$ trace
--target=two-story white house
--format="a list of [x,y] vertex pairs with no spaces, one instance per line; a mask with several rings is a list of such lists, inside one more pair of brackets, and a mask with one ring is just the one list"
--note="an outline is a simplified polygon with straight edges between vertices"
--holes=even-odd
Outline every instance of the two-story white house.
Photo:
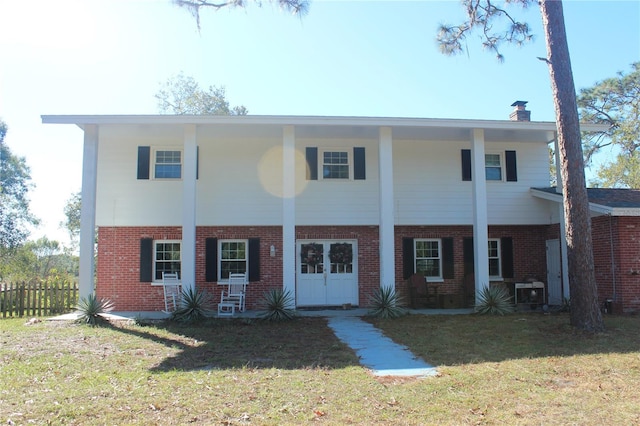
[[158,311],[163,309],[162,272],[178,271],[183,286],[203,289],[217,297],[230,272],[248,273],[247,308],[254,308],[267,289],[280,288],[291,291],[297,307],[342,305],[367,306],[368,296],[381,286],[395,286],[403,292],[406,278],[420,272],[442,297],[439,305],[462,305],[465,280],[477,291],[493,283],[512,283],[530,278],[545,282],[544,300],[557,305],[569,294],[562,253],[561,196],[549,188],[549,144],[555,141],[556,123],[528,121],[523,103],[516,103],[515,120],[469,120],[361,117],[136,115],[130,116],[42,116],[45,123],[75,124],[84,130],[80,290],[84,297],[94,291],[94,243],[97,229],[96,291],[98,296],[111,299],[117,311]]

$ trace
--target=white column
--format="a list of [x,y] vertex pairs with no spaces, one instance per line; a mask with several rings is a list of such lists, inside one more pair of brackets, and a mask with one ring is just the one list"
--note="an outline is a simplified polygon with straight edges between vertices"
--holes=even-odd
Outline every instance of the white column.
[[378,164],[379,168],[379,233],[380,267],[380,287],[395,288],[395,258],[394,227],[395,223],[394,212],[393,165],[392,129],[388,127],[381,127],[379,130]]
[[295,147],[295,131],[294,126],[284,126],[283,129],[283,195],[282,202],[283,212],[282,235],[283,240],[282,243],[283,291],[287,291],[291,294],[295,305],[296,295],[296,288],[295,284],[296,276],[296,249],[295,226],[295,189],[296,185],[295,172],[295,160],[296,156]]
[[[570,300],[570,291],[568,267],[568,251],[566,237],[566,232],[564,210],[564,200],[558,204],[560,233],[561,262],[562,276],[562,282],[563,298]],[[562,194],[563,187],[562,185],[561,166],[558,142],[557,132],[554,132],[554,148],[556,171],[556,192]]]
[[79,247],[80,252],[79,273],[79,294],[80,298],[86,298],[94,293],[94,278],[95,264],[94,255],[95,233],[96,200],[97,180],[97,170],[98,150],[99,130],[97,125],[85,125],[84,130],[83,167],[82,177],[81,208],[81,221]]
[[192,124],[184,125],[183,157],[183,188],[182,211],[182,233],[181,254],[182,258],[181,269],[181,281],[184,290],[195,289],[196,265],[196,212],[196,186],[197,158],[196,125]]
[[472,136],[471,147],[473,210],[473,222],[475,286],[476,300],[479,300],[480,292],[489,285],[488,250],[488,229],[487,206],[487,199],[485,166],[484,129],[474,129]]

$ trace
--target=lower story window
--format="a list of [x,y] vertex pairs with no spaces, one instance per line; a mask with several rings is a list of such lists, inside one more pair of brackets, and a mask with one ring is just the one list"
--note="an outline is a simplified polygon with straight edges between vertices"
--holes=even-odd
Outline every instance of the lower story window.
[[234,273],[247,273],[248,268],[247,241],[245,240],[221,240],[219,248],[219,262],[220,280],[225,280],[229,278],[229,274]]
[[501,270],[500,247],[500,239],[489,239],[488,242],[489,273],[490,278],[497,278],[501,276]]
[[181,277],[181,243],[178,241],[154,241],[154,281],[162,281],[163,277],[163,272],[178,273],[178,276]]
[[439,239],[417,239],[414,241],[415,247],[415,272],[422,274],[429,279],[442,279],[442,269],[441,244]]

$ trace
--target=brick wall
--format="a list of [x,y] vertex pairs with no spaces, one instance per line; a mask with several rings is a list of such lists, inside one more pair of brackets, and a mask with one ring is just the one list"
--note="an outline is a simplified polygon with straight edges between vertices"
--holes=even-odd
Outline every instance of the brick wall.
[[181,239],[181,227],[100,227],[98,231],[98,248],[96,293],[98,298],[107,298],[113,301],[116,311],[159,311],[164,309],[163,290],[161,286],[152,286],[148,283],[140,282],[140,239],[145,238],[152,238],[156,240]]
[[[214,301],[219,302],[220,294],[223,287],[214,282],[205,283],[205,242],[207,238],[230,239],[239,239],[260,238],[260,280],[251,282],[246,294],[246,307],[251,310],[256,309],[265,292],[274,288],[282,289],[283,284],[282,269],[282,232],[281,227],[271,226],[241,227],[215,227],[198,227],[196,234],[196,284],[199,289],[205,289],[208,293],[213,295]],[[273,258],[269,255],[271,244],[276,247],[276,254]]]
[[606,299],[613,298],[616,285],[614,282],[620,280],[615,276],[619,274],[619,267],[614,266],[619,264],[619,254],[611,247],[617,247],[619,243],[618,238],[619,237],[618,222],[619,218],[606,216],[602,216],[592,218],[592,232],[594,263],[594,270],[598,291],[599,302],[602,305]]
[[593,219],[594,253],[594,263],[599,297],[601,302],[609,298],[614,300],[618,308],[627,313],[640,311],[640,217],[614,217],[602,216]]
[[614,301],[618,311],[633,312],[640,310],[640,218],[630,217],[600,216],[592,218],[592,231],[595,277],[598,289],[598,300],[601,307],[608,298]]
[[[158,311],[164,309],[163,287],[140,281],[140,239],[145,238],[153,238],[154,240],[181,239],[181,227],[101,227],[98,233],[97,292],[98,297],[112,299],[117,311]],[[220,299],[221,285],[205,282],[205,242],[207,238],[230,239],[260,238],[260,281],[251,282],[247,295],[247,309],[256,309],[264,293],[271,288],[282,288],[282,232],[280,227],[263,227],[198,227],[196,233],[196,284],[197,288],[206,290],[216,301]],[[378,227],[349,227],[298,227],[296,231],[296,239],[354,239],[358,241],[358,251],[359,299],[362,306],[369,296],[379,284]],[[276,257],[270,257],[271,244],[276,248]]]
[[[598,301],[602,307],[606,299],[613,299],[615,303],[614,308],[619,312],[631,313],[640,311],[640,217],[599,216],[592,218],[592,233],[595,277],[598,289]],[[559,238],[560,233],[559,225],[548,226],[547,239]]]
[[[545,243],[548,225],[542,226],[489,226],[488,233],[488,238],[498,238],[509,237],[513,238],[514,279],[509,281],[517,281],[530,277],[534,277],[542,281],[546,281],[546,252]],[[443,283],[438,283],[438,294],[461,294],[464,277],[463,246],[463,239],[473,236],[473,226],[397,226],[395,230],[396,273],[396,285],[401,291],[405,289],[403,270],[402,238],[454,238],[454,279],[445,279]]]
[[[146,282],[140,282],[140,238],[151,238],[155,240],[181,239],[181,229],[177,227],[100,227],[98,235],[97,296],[111,299],[118,311],[158,311],[164,309],[162,287]],[[247,297],[247,309],[255,309],[264,292],[272,288],[282,288],[282,229],[276,226],[252,227],[215,227],[198,227],[196,233],[196,287],[207,290],[217,302],[220,297],[220,285],[205,282],[205,242],[207,238],[230,239],[260,238],[260,281],[252,282]],[[369,296],[380,286],[379,245],[379,232],[377,226],[347,226],[315,227],[304,226],[296,228],[296,239],[336,240],[347,239],[358,241],[359,304],[366,307]],[[514,275],[516,279],[534,276],[544,281],[546,272],[545,243],[548,226],[490,226],[489,238],[513,237],[514,257]],[[459,294],[463,279],[463,238],[472,236],[472,226],[398,226],[395,231],[396,269],[396,285],[401,292],[405,289],[402,271],[402,237],[423,238],[454,238],[455,278],[446,280],[441,286],[440,293]],[[276,257],[270,257],[271,244],[276,248]]]

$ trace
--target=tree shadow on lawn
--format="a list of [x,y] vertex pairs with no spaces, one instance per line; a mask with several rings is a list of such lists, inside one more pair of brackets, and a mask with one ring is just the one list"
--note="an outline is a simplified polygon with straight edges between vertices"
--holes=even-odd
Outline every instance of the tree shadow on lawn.
[[640,316],[605,316],[606,332],[593,334],[579,331],[570,325],[569,314],[515,313],[503,316],[479,315],[411,315],[393,320],[370,319],[368,320],[396,342],[407,346],[416,355],[437,366],[448,366],[509,360],[596,354],[622,354],[640,352]]
[[[168,321],[154,323],[148,327],[132,326],[114,326],[118,331],[154,341],[175,350],[175,355],[167,357],[150,370],[163,372],[178,370],[185,371],[242,368],[268,368],[289,369],[322,368],[338,369],[359,364],[358,358],[353,351],[336,337],[323,318],[298,318],[294,320],[279,323],[260,320],[234,319],[211,319],[193,324],[184,324]],[[165,337],[167,331],[171,337]]]

